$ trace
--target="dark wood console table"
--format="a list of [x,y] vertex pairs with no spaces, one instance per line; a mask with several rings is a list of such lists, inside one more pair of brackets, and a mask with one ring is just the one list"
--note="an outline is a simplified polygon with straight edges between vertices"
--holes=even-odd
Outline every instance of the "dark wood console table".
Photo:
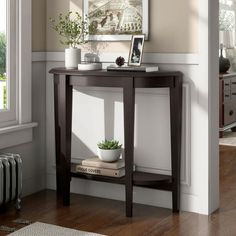
[[[102,70],[98,71],[88,71],[84,72],[76,70],[67,70],[63,68],[55,68],[50,70],[50,73],[54,74],[54,95],[55,117],[56,156],[56,166],[57,194],[63,196],[63,205],[70,205],[70,185],[71,177],[121,184],[125,184],[126,200],[126,216],[132,217],[133,195],[133,186],[137,186],[155,189],[167,190],[172,192],[172,204],[173,212],[178,212],[180,203],[180,168],[181,146],[182,98],[182,73],[170,71],[152,72],[115,72]],[[123,88],[124,117],[124,124],[125,168],[126,176],[119,178],[76,173],[74,167],[71,163],[71,140],[72,106],[72,90],[73,86],[115,87],[119,87]],[[133,171],[134,135],[134,116],[135,94],[135,88],[162,88],[166,87],[170,89],[171,140],[171,157],[172,175],[163,175]]]

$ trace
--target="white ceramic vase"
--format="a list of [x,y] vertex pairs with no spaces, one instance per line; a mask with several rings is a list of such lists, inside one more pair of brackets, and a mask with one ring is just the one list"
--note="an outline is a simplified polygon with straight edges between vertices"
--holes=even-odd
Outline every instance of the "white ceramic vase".
[[79,63],[81,63],[81,49],[75,48],[69,48],[65,49],[65,67],[68,69],[73,69],[77,68]]
[[119,158],[121,154],[122,150],[120,147],[120,149],[108,150],[98,148],[98,155],[99,159],[105,162],[113,162],[118,161]]

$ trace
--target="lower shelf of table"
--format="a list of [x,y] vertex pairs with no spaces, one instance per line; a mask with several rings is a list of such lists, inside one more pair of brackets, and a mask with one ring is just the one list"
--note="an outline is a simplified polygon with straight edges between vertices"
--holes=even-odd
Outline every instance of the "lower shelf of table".
[[[156,174],[143,172],[135,171],[133,174],[133,185],[136,186],[155,189],[159,189],[163,190],[172,191],[172,176],[168,175],[166,175]],[[119,177],[121,178],[98,175],[94,175],[82,173],[79,173],[75,171],[75,167],[73,164],[71,167],[71,176],[77,178],[92,180],[96,181],[112,183],[119,184],[125,184],[125,177]]]

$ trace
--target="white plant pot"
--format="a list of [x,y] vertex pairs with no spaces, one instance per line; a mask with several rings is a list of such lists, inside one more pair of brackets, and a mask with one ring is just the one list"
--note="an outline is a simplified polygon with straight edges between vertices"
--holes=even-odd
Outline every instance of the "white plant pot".
[[79,66],[77,65],[81,63],[81,49],[75,48],[68,48],[66,49],[65,50],[65,67],[68,69],[74,69],[78,67]]
[[118,160],[121,154],[122,150],[120,147],[120,149],[108,150],[98,148],[98,156],[101,161],[108,162],[114,162]]

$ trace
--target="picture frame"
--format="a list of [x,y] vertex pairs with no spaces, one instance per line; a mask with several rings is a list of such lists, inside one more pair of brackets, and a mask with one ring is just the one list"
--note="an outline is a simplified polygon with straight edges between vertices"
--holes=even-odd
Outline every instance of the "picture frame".
[[124,0],[83,0],[83,9],[84,17],[89,19],[90,25],[90,32],[88,38],[89,41],[121,41],[125,40],[128,41],[132,39],[132,35],[136,35],[145,34],[145,40],[148,40],[149,32],[149,0],[138,0],[134,1]]
[[133,35],[132,37],[130,49],[128,61],[128,66],[140,66],[142,61],[143,49],[144,45],[145,35]]

